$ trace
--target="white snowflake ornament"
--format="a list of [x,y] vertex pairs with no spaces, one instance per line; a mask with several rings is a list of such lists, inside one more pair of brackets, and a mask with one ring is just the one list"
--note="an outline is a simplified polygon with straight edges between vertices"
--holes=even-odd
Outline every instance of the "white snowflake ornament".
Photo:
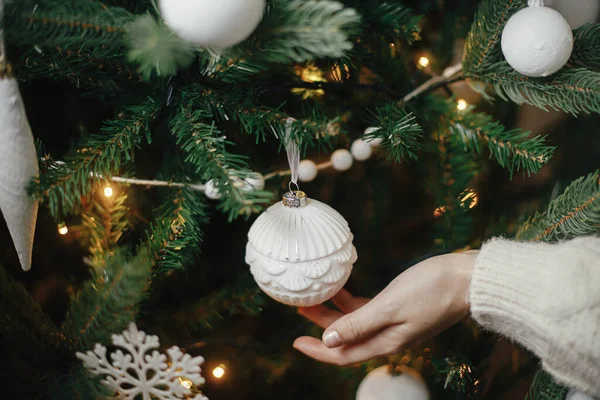
[[[178,347],[174,346],[167,350],[168,356],[157,351],[160,345],[158,336],[148,335],[138,330],[135,324],[131,323],[128,329],[121,334],[112,336],[112,344],[118,349],[109,355],[112,363],[107,359],[107,348],[99,344],[95,345],[94,351],[89,351],[85,353],[76,353],[77,357],[82,360],[84,365],[92,374],[106,376],[102,383],[115,392],[115,399],[132,400],[140,395],[143,400],[171,400],[188,399],[192,394],[190,382],[196,386],[204,384],[205,380],[201,375],[201,366],[204,361],[203,357],[193,357],[182,352]],[[209,400],[204,395],[198,394],[192,400]]]

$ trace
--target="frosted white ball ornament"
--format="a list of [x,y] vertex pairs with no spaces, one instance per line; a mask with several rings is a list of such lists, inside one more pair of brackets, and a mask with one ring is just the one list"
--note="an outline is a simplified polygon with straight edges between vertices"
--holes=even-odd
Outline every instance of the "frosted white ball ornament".
[[303,182],[311,182],[316,178],[318,174],[318,170],[317,166],[313,161],[309,160],[304,160],[299,163],[298,176],[299,180]]
[[534,77],[546,77],[560,70],[567,62],[573,50],[573,36],[570,25],[560,13],[550,8],[539,5],[533,5],[542,2],[530,0],[531,5],[514,14],[507,23],[502,34],[501,45],[503,53],[507,61],[515,70],[524,75]]
[[338,171],[347,171],[352,167],[353,163],[353,157],[351,153],[346,149],[338,149],[332,153],[331,158],[331,162],[334,169]]
[[245,259],[256,282],[263,291],[275,300],[288,305],[305,307],[320,304],[330,299],[342,288],[348,279],[358,255],[352,242],[353,236],[346,221],[337,211],[325,204],[313,199],[309,199],[304,192],[294,191],[285,194],[282,201],[272,206],[259,216],[249,231]]
[[166,25],[179,36],[185,40],[201,46],[219,49],[233,46],[248,38],[260,23],[265,6],[265,0],[159,0],[159,6],[162,17]]
[[352,144],[351,149],[351,153],[354,158],[358,161],[364,161],[370,158],[372,152],[372,148],[370,144],[366,141],[361,139],[356,139]]
[[392,373],[392,366],[387,365],[378,368],[369,373],[360,384],[356,396],[356,400],[430,400],[430,395],[428,389],[418,372],[412,369],[402,366],[397,374]]

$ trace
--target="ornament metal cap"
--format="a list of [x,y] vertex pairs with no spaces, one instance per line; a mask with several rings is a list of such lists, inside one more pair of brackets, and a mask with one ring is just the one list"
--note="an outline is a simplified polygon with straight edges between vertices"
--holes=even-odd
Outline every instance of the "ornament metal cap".
[[282,203],[287,207],[293,208],[297,208],[304,207],[307,203],[308,198],[305,192],[298,190],[294,191],[290,191],[284,194],[282,198]]

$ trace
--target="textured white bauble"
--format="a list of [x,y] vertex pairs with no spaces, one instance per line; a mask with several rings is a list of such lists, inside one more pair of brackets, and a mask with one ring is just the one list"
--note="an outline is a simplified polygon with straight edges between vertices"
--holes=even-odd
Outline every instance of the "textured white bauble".
[[356,139],[353,143],[351,147],[351,153],[354,158],[358,161],[364,161],[370,158],[372,151],[371,145],[367,141],[360,139]]
[[311,182],[316,178],[318,174],[318,170],[317,166],[313,161],[309,160],[302,160],[299,165],[298,173],[298,177],[300,181],[305,182]]
[[350,275],[354,263],[357,259],[357,254],[352,242],[353,236],[346,221],[337,211],[325,204],[313,199],[308,199],[303,192],[293,192],[297,195],[286,194],[283,201],[272,206],[259,216],[249,231],[245,259],[256,282],[263,291],[275,300],[288,305],[305,307],[320,304],[330,299],[343,287]]
[[430,400],[430,395],[428,389],[420,375],[416,371],[406,367],[402,367],[400,375],[393,375],[391,372],[391,366],[383,366],[374,370],[367,375],[361,383],[357,391],[356,400]]
[[204,190],[205,194],[209,199],[216,200],[220,199],[222,196],[219,192],[217,187],[214,185],[214,181],[213,180],[209,180],[205,185],[205,189]]
[[340,171],[347,171],[352,167],[353,163],[353,157],[349,150],[343,149],[338,149],[332,153],[331,158],[332,165],[335,170]]
[[265,0],[160,0],[160,9],[162,17],[168,27],[183,39],[201,46],[217,49],[230,47],[239,43],[248,38],[256,28],[261,20],[265,6]]
[[530,6],[514,14],[507,23],[502,34],[501,47],[507,61],[515,70],[524,75],[534,77],[543,77],[551,75],[561,69],[569,59],[573,49],[573,37],[571,27],[560,13],[548,7],[540,6]]
[[[383,138],[379,137],[375,137],[377,138],[365,138],[365,141],[370,144],[371,148],[376,148],[380,146],[383,141]],[[366,129],[364,133],[365,135],[369,135],[375,132],[380,130],[382,128],[376,127],[370,127]]]
[[252,173],[252,174],[244,179],[244,184],[242,189],[247,191],[251,191],[255,190],[259,191],[264,189],[265,187],[265,178],[259,173]]
[[562,14],[570,25],[572,29],[576,29],[587,23],[597,21],[600,13],[600,0],[545,0],[545,5],[550,7]]
[[586,394],[573,389],[567,393],[566,400],[594,400],[592,397]]

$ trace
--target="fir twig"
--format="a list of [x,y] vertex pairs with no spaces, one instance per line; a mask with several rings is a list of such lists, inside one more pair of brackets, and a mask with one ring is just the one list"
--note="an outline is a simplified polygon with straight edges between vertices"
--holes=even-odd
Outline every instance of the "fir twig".
[[366,25],[368,25],[366,32],[374,31],[388,39],[394,41],[399,37],[411,44],[421,39],[420,35],[421,29],[420,24],[422,17],[413,14],[412,10],[399,3],[388,2],[384,2],[377,4],[373,7],[373,3],[363,2],[359,2],[356,6],[358,10],[363,16]]
[[377,138],[382,139],[381,148],[385,150],[387,158],[396,162],[418,158],[417,152],[421,150],[422,146],[420,140],[422,137],[422,129],[416,121],[415,117],[412,113],[408,113],[403,109],[397,107],[396,104],[390,104],[379,108],[374,112],[372,121],[370,122],[371,126],[379,128],[364,136],[366,140],[372,140]]
[[141,300],[145,298],[151,273],[151,263],[148,252],[142,248],[134,258],[128,258],[123,251],[109,257],[98,272],[98,276],[92,281],[88,282],[79,294],[73,300],[62,330],[73,351],[81,351],[91,349],[95,343],[107,343],[113,333],[122,331],[134,319],[137,314]]
[[544,370],[540,369],[536,374],[533,382],[525,399],[526,400],[563,400],[567,394],[568,390],[566,387],[561,386],[555,382],[551,375]]
[[588,23],[574,31],[574,48],[569,62],[574,65],[596,71],[600,71],[600,24],[596,23]]

